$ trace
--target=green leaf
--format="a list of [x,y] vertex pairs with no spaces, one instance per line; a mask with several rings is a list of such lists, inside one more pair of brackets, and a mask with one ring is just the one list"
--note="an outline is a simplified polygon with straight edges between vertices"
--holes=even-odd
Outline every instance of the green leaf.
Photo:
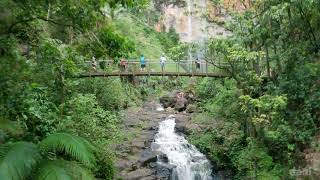
[[95,179],[93,175],[86,169],[82,167],[76,163],[63,160],[53,160],[55,161],[51,161],[45,162],[38,171],[36,177],[37,180],[69,180],[73,179],[82,180],[93,180]]
[[56,133],[49,136],[43,140],[40,144],[40,149],[46,152],[52,151],[55,152],[61,152],[66,154],[77,160],[87,166],[92,167],[95,161],[93,152],[94,148],[88,141],[81,137],[65,133]]
[[37,163],[41,158],[40,152],[38,150],[37,146],[32,143],[26,142],[16,142],[18,143],[8,144],[8,143],[1,146],[0,147],[0,179],[3,180],[18,180],[23,179],[28,176],[29,176],[32,170],[37,164]]

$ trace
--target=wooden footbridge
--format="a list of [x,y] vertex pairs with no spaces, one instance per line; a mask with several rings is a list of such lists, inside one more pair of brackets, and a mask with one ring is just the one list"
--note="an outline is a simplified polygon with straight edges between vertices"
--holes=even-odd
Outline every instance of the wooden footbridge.
[[111,77],[139,76],[173,76],[177,77],[181,76],[194,77],[210,77],[221,78],[228,77],[227,73],[204,61],[200,61],[200,66],[194,61],[187,60],[174,62],[166,62],[163,70],[162,70],[159,62],[153,61],[147,62],[145,68],[141,70],[140,62],[136,61],[126,61],[125,66],[121,66],[121,65],[112,61],[108,60],[106,61],[90,62],[86,62],[85,72],[78,74],[78,78]]

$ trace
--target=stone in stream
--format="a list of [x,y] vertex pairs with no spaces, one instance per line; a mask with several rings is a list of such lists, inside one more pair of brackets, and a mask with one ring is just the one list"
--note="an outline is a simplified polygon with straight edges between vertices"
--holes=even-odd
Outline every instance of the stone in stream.
[[145,167],[146,166],[150,163],[152,162],[156,162],[157,160],[157,156],[159,153],[153,151],[149,148],[148,148],[146,149],[142,152],[142,153],[140,157],[139,162],[141,165],[141,166]]
[[176,179],[171,176],[173,176],[173,172],[175,168],[175,166],[167,164],[160,163],[162,164],[157,164],[156,171],[156,178],[159,179],[167,180]]
[[180,112],[185,110],[189,102],[187,97],[184,92],[180,91],[174,91],[172,92],[167,94],[159,98],[161,104],[162,104],[164,108],[170,108],[170,107],[175,109],[175,110]]
[[161,162],[168,163],[169,161],[168,156],[165,154],[162,154],[158,155],[158,161]]
[[185,110],[187,106],[188,102],[188,101],[182,94],[181,97],[177,98],[174,108],[175,110],[180,112]]
[[178,93],[179,93],[181,92],[176,90],[174,91],[173,91],[161,97],[160,98],[159,100],[163,107],[166,108],[171,107],[173,108],[176,102],[176,97]]
[[160,98],[160,102],[163,106],[164,108],[173,107],[174,107],[175,101],[174,97],[166,96],[164,96]]

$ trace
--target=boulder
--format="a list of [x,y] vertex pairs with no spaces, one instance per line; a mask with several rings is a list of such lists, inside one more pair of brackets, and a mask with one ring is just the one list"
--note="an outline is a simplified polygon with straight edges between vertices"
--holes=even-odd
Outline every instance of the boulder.
[[150,169],[144,168],[142,169],[138,169],[134,171],[129,172],[126,176],[126,179],[137,180],[139,180],[153,175],[155,173]]
[[175,103],[175,98],[173,97],[168,96],[164,96],[159,99],[160,101],[160,102],[164,108],[173,107]]
[[161,97],[160,98],[159,100],[163,107],[164,108],[172,107],[173,108],[175,104],[176,100],[176,97],[178,93],[179,93],[181,92],[176,90],[174,91],[173,91]]
[[158,161],[165,163],[168,163],[169,161],[168,156],[165,154],[162,154],[158,155]]
[[175,132],[180,135],[182,135],[187,134],[187,130],[184,124],[176,124],[175,128]]
[[129,166],[129,162],[126,160],[118,159],[115,164],[115,167],[119,170],[121,171],[125,169]]
[[139,162],[141,165],[142,166],[146,166],[150,163],[152,162],[156,162],[157,161],[157,157],[158,153],[153,151],[149,148],[146,149],[142,152],[140,157]]
[[173,176],[174,176],[174,172],[175,166],[167,164],[158,164],[158,166],[156,168],[156,177],[157,179],[170,180],[174,179]]
[[187,106],[188,102],[188,100],[184,97],[180,97],[179,99],[178,97],[174,106],[174,109],[180,112],[185,110]]

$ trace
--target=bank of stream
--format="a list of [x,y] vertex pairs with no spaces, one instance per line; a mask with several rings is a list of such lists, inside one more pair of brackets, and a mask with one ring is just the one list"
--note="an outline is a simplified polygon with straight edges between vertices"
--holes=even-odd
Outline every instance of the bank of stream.
[[117,154],[116,166],[118,179],[137,180],[169,179],[176,180],[201,180],[220,179],[218,178],[213,178],[211,163],[207,160],[206,156],[200,153],[193,145],[189,144],[184,137],[184,133],[189,129],[196,128],[197,125],[191,122],[191,113],[179,112],[171,108],[167,108],[166,110],[162,110],[158,102],[153,101],[144,103],[143,107],[136,107],[127,109],[123,118],[123,130],[126,134],[127,138],[125,142],[118,144],[116,148]]

